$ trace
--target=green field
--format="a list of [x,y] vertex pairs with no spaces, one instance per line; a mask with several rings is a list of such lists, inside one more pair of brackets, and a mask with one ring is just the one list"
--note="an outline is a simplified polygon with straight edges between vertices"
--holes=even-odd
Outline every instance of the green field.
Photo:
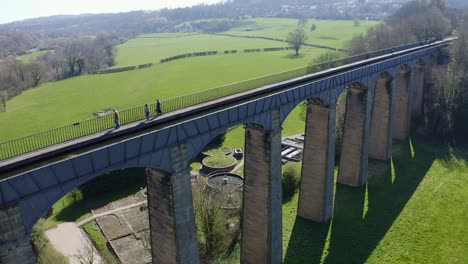
[[[286,47],[288,43],[261,39],[238,38],[219,35],[212,35],[192,33],[163,33],[161,34],[149,34],[140,36],[125,43],[118,46],[117,61],[118,65],[115,67],[129,66],[153,62],[157,62],[161,59],[181,54],[202,51],[207,51],[212,50],[222,52],[225,50],[238,50],[275,47]],[[364,32],[368,28],[378,24],[377,22],[369,21],[362,22],[360,27],[354,27],[352,21],[310,20],[306,28],[308,31],[312,24],[317,24],[317,29],[312,32],[307,31],[309,37],[307,43],[319,45],[323,45],[338,48],[344,48],[347,40],[349,40],[356,34]],[[288,33],[294,29],[297,25],[297,20],[293,19],[274,19],[251,19],[243,21],[245,25],[219,34],[228,34],[242,36],[252,36],[285,39]],[[253,31],[243,31],[248,27],[256,30]]]
[[254,39],[236,38],[225,36],[221,36],[202,34],[188,34],[184,37],[180,37],[180,33],[166,33],[162,39],[158,34],[143,35],[137,38],[132,39],[117,47],[117,63],[116,67],[128,66],[154,62],[159,62],[161,59],[177,55],[203,51],[217,51],[222,52],[225,50],[239,50],[274,47],[287,47],[287,43],[260,39]]
[[[291,52],[287,51],[231,54],[189,58],[174,61],[139,70],[103,75],[86,75],[46,84],[29,90],[7,102],[7,111],[0,113],[0,141],[5,141],[61,126],[93,117],[92,113],[100,110],[114,107],[120,110],[154,102],[156,98],[166,99],[256,77],[307,66],[318,55],[329,50],[306,47],[299,58],[291,57]],[[186,53],[203,50],[216,50],[273,47],[282,47],[284,43],[260,39],[254,39],[198,34],[165,33],[145,35],[118,46],[117,67],[145,63],[182,53]],[[279,30],[285,30],[282,25],[286,23],[293,29],[297,20],[278,19]],[[365,26],[354,28],[351,22],[330,21],[330,25],[348,23],[351,30],[364,32]],[[336,31],[335,37],[346,42],[347,38],[341,38],[342,31]],[[274,20],[258,19],[260,24],[266,21],[275,26]]]
[[[345,21],[321,20],[309,19],[305,29],[309,37],[306,43],[327,46],[338,48],[346,48],[346,41],[351,39],[355,35],[366,31],[367,29],[380,23],[381,22],[369,21],[361,21],[361,25],[358,27],[354,27],[353,20]],[[291,19],[261,18],[254,19],[249,19],[242,21],[247,24],[223,33],[241,36],[253,36],[275,38],[284,40],[290,31],[297,27],[297,20]],[[312,24],[316,24],[316,30],[311,32],[309,31]],[[246,31],[245,28],[251,28],[251,31]]]
[[26,64],[30,63],[38,57],[43,55],[47,53],[52,53],[55,51],[51,50],[46,50],[42,51],[39,51],[24,55],[18,56],[18,57],[22,63]]

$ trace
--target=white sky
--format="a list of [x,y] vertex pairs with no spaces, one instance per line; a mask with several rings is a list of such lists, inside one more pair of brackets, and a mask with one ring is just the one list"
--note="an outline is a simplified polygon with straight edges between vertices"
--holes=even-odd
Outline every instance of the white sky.
[[61,14],[99,13],[108,13],[123,12],[135,10],[157,10],[165,7],[170,8],[191,6],[202,3],[210,4],[220,2],[222,0],[0,0],[0,24],[24,19]]

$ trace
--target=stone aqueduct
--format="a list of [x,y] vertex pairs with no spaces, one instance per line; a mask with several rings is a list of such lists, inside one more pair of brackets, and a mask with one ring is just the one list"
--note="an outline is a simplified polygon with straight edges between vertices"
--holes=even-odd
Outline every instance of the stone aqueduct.
[[305,83],[253,98],[217,111],[125,140],[7,178],[0,181],[0,263],[36,263],[30,240],[31,228],[49,209],[58,200],[73,189],[104,173],[131,167],[147,167],[148,197],[153,263],[199,263],[191,190],[189,164],[213,138],[231,126],[245,124],[245,176],[243,204],[241,254],[241,263],[282,263],[281,125],[291,111],[300,103],[307,99],[306,132],[298,211],[299,216],[319,222],[326,222],[331,218],[333,205],[335,134],[335,107],[338,95],[346,91],[347,98],[342,150],[337,182],[352,186],[361,186],[366,183],[368,158],[388,160],[391,154],[392,139],[405,139],[409,136],[411,116],[421,115],[424,86],[430,83],[430,63],[446,43],[440,42],[384,56],[366,63],[360,62],[329,70]]

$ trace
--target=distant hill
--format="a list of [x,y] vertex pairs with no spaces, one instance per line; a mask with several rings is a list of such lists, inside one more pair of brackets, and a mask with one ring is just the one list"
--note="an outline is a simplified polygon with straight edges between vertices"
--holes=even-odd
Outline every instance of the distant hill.
[[[107,32],[123,34],[127,37],[135,36],[142,33],[201,31],[210,33],[228,30],[230,27],[240,24],[236,21],[246,18],[255,17],[282,17],[291,18],[306,17],[322,19],[352,19],[356,18],[374,20],[383,20],[402,5],[410,0],[276,0],[235,0],[211,5],[199,5],[185,8],[163,9],[156,11],[136,11],[120,13],[68,15],[61,15],[28,19],[0,25],[0,57],[11,54],[20,54],[28,50],[42,48],[52,49],[66,38],[88,35],[95,35],[102,32]],[[457,7],[468,6],[468,0],[448,0],[449,6]],[[224,19],[224,21],[192,22],[212,18]],[[50,39],[54,39],[54,43],[50,44]]]
[[158,12],[133,11],[134,12],[106,14],[91,14],[69,15],[61,15],[28,19],[0,25],[0,29],[11,29],[24,31],[44,33],[51,37],[90,34],[95,34],[101,31],[112,32],[140,32],[144,31],[151,32],[156,32],[165,30],[168,23],[166,19],[160,16]]

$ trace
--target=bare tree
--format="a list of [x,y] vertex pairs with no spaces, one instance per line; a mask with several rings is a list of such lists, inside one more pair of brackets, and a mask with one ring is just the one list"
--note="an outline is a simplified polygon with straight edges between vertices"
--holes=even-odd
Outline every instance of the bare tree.
[[344,63],[338,59],[343,57],[341,53],[335,51],[331,51],[320,55],[313,60],[310,65],[308,69],[309,72],[316,72],[329,69],[335,67],[340,66]]
[[306,26],[308,22],[308,18],[304,16],[304,17],[299,18],[298,21],[298,26],[300,27],[304,27]]
[[99,256],[94,246],[90,241],[82,240],[83,248],[80,252],[72,256],[72,257],[77,263],[84,264],[96,264],[101,263]]
[[0,111],[6,111],[6,102],[8,98],[8,94],[6,90],[0,90]]
[[30,71],[31,82],[31,86],[34,87],[38,86],[40,83],[43,77],[45,67],[40,61],[36,60],[36,61],[29,65],[28,67],[29,73]]
[[294,48],[295,52],[295,56],[299,56],[299,50],[308,38],[304,29],[302,28],[297,28],[293,31],[288,33],[287,39],[286,40],[289,44],[290,46]]
[[355,18],[353,23],[354,25],[354,27],[359,27],[361,22],[360,22],[359,18]]

